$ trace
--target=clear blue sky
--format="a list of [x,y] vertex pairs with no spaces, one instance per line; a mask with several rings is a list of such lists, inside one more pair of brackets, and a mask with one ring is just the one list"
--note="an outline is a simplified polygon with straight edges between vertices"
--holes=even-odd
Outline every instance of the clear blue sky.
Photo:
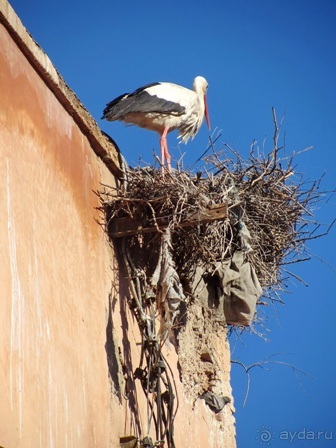
[[[100,120],[105,103],[121,94],[153,81],[171,81],[190,87],[195,75],[203,75],[209,82],[208,101],[212,128],[222,129],[220,144],[227,143],[246,155],[254,138],[261,144],[266,137],[266,147],[271,148],[273,128],[271,108],[275,107],[279,118],[285,113],[283,129],[286,133],[287,152],[299,151],[310,145],[315,148],[296,157],[297,171],[303,173],[306,179],[316,179],[325,173],[322,189],[335,189],[336,139],[336,2],[332,0],[251,0],[169,1],[70,1],[12,0],[12,5],[28,30],[45,51],[61,74],[102,128],[114,138],[131,166],[140,158],[151,163],[153,147],[158,152],[158,136],[154,133],[117,123],[108,123]],[[233,357],[248,365],[280,352],[275,359],[293,364],[314,378],[299,374],[303,389],[290,369],[280,365],[269,365],[269,372],[258,368],[251,370],[251,385],[247,405],[243,408],[246,378],[240,366],[232,366],[232,381],[236,410],[238,444],[239,448],[269,446],[260,439],[262,431],[270,431],[273,438],[268,445],[279,448],[288,446],[322,448],[336,447],[336,396],[335,377],[336,359],[334,321],[336,313],[335,272],[319,259],[324,260],[335,267],[335,228],[328,236],[310,243],[309,250],[318,257],[295,267],[295,272],[309,284],[290,284],[289,293],[282,297],[287,305],[267,308],[267,342],[258,336],[245,333],[237,345],[232,337]],[[174,133],[169,136],[170,150],[176,159],[186,150],[185,165],[190,165],[205,151],[209,133],[204,124],[194,141],[179,148]],[[316,218],[326,227],[336,215],[334,198],[316,210]],[[313,436],[321,440],[308,440]]]

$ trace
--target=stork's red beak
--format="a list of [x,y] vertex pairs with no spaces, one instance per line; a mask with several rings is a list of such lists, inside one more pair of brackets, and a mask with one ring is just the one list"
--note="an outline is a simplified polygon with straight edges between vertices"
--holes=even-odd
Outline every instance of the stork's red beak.
[[209,131],[210,129],[210,120],[208,110],[206,95],[204,95],[204,101],[205,109],[204,111],[207,124]]

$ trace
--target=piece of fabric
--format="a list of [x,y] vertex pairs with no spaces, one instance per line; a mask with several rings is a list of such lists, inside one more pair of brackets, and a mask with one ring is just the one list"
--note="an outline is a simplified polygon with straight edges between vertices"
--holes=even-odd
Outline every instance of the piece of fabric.
[[234,253],[232,258],[228,263],[218,265],[216,271],[223,289],[224,295],[224,312],[227,323],[235,325],[249,325],[253,319],[256,309],[256,304],[262,293],[262,289],[253,267],[249,261],[247,261],[244,251],[240,250]]
[[254,269],[250,262],[247,260],[245,251],[239,250],[234,253],[232,258],[222,263],[218,263],[214,272],[210,273],[202,266],[197,267],[190,289],[192,294],[201,305],[211,310],[215,319],[224,321],[228,324],[240,326],[247,326],[251,324],[256,311],[256,305],[262,293],[262,289]]
[[231,400],[229,397],[225,396],[220,396],[212,392],[209,391],[205,393],[199,398],[203,398],[205,402],[213,412],[217,413],[221,411],[228,402],[229,404]]
[[182,286],[171,255],[172,252],[171,237],[170,229],[168,227],[162,235],[158,262],[151,281],[152,286],[157,290],[157,305],[163,317],[160,331],[161,335],[169,332],[179,311],[180,302],[185,299]]

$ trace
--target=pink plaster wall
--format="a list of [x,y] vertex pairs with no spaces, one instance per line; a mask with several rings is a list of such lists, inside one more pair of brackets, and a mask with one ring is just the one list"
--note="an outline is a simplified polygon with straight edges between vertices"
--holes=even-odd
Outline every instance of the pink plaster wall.
[[112,434],[111,421],[118,411],[111,399],[105,348],[106,338],[106,310],[112,281],[108,248],[102,229],[96,222],[98,199],[93,190],[99,189],[103,176],[113,184],[113,178],[92,150],[78,127],[29,64],[2,25],[0,31],[0,223],[0,336],[1,340],[0,393],[0,444],[6,448],[37,447],[75,447],[109,446],[109,439],[117,441],[119,434]]

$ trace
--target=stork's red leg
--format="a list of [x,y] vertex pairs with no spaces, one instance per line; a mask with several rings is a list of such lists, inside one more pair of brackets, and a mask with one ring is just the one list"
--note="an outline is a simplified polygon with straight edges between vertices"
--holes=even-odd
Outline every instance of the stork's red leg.
[[164,172],[164,167],[165,159],[167,162],[167,166],[170,173],[172,172],[171,163],[171,157],[168,150],[167,139],[167,134],[169,130],[169,126],[166,126],[161,136],[160,142],[161,150],[162,167],[162,172]]

